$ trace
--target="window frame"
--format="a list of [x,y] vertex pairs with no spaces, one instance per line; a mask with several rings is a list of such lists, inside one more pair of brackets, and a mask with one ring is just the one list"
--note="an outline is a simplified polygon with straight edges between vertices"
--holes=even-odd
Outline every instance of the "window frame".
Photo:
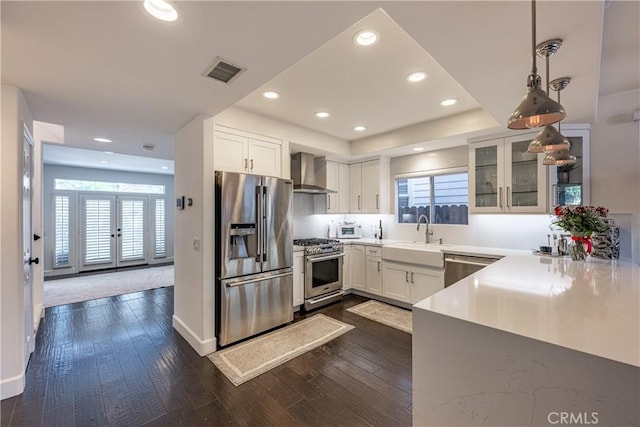
[[[400,225],[408,225],[415,226],[417,223],[407,223],[399,222],[399,208],[398,179],[424,178],[430,178],[430,192],[429,196],[431,209],[435,209],[435,197],[436,197],[434,189],[435,183],[434,177],[444,175],[467,173],[467,196],[470,197],[468,180],[469,172],[469,168],[466,166],[463,167],[458,167],[419,171],[412,172],[398,173],[393,176],[394,206],[395,210],[394,215],[395,224]],[[436,224],[440,226],[469,226],[469,211],[467,214],[467,223],[460,224],[440,223]],[[469,207],[469,199],[467,202],[467,207]],[[430,224],[433,224],[430,217]]]

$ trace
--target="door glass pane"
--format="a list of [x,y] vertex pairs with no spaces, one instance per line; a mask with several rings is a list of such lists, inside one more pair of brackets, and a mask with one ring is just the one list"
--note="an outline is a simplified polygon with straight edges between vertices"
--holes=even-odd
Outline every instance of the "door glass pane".
[[60,195],[54,197],[54,267],[70,265],[70,245],[69,226],[70,222],[69,211],[69,196]]
[[538,202],[538,190],[537,186],[538,178],[538,155],[527,151],[530,141],[525,139],[525,141],[515,142],[511,144],[511,154],[512,160],[511,199],[510,204],[513,206],[537,206]]
[[87,199],[85,202],[85,263],[111,262],[111,237],[112,207],[111,200]]
[[120,246],[121,250],[120,259],[124,261],[129,260],[144,258],[144,200],[125,200],[120,200],[121,218],[121,235]]
[[567,137],[571,143],[570,153],[576,157],[576,161],[574,164],[557,167],[557,200],[559,205],[579,205],[583,204],[582,196],[583,158],[582,137]]
[[485,147],[475,149],[475,180],[475,205],[478,207],[494,207],[498,205],[498,185],[497,181],[498,167],[497,163],[498,155],[498,148],[496,145]]
[[156,199],[154,208],[155,210],[155,257],[162,257],[166,256],[165,226],[165,199]]

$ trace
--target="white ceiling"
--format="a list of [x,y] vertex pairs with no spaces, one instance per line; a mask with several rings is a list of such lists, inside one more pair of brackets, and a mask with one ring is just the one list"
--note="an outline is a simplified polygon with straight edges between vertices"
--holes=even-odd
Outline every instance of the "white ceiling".
[[170,160],[130,155],[93,150],[49,144],[43,144],[43,160],[45,164],[69,166],[108,170],[131,171],[143,173],[163,174],[174,175],[174,161]]
[[[236,104],[240,108],[256,112],[332,135],[348,141],[377,134],[409,125],[481,107],[414,39],[381,9],[378,9],[340,34]],[[360,30],[375,29],[381,36],[375,45],[365,47],[355,46],[353,38]],[[420,82],[410,83],[406,81],[406,76],[415,71],[426,71],[430,77]],[[276,100],[263,98],[263,91],[275,90],[282,96]],[[443,107],[439,103],[446,98],[455,98],[460,101],[453,106]],[[315,118],[316,111],[327,111],[332,115],[324,119]],[[367,129],[361,133],[352,129],[356,125],[364,125]]]
[[[215,115],[239,101],[246,108],[348,139],[358,137],[349,132],[355,111],[362,111],[360,120],[374,133],[423,120],[431,120],[444,113],[436,101],[454,88],[463,102],[447,111],[454,113],[479,105],[502,126],[525,92],[525,83],[530,65],[530,3],[521,1],[397,2],[178,2],[184,17],[180,23],[167,25],[148,18],[138,2],[124,1],[95,2],[1,1],[2,83],[22,88],[35,119],[65,125],[65,145],[168,159],[173,158],[173,135],[198,114]],[[552,78],[567,74],[573,81],[562,95],[569,122],[592,122],[595,117],[599,83],[604,3],[593,1],[538,1],[538,41],[556,37],[565,39],[562,48],[552,59]],[[606,91],[637,84],[637,68],[615,66],[638,60],[637,47],[629,39],[638,34],[637,2],[612,1],[606,11],[619,17],[620,21],[608,24],[604,46],[617,52],[609,57],[617,84]],[[380,44],[365,52],[346,42],[361,19],[377,20],[384,27]],[[217,55],[249,68],[228,86],[202,76]],[[410,67],[426,67],[431,77],[412,92],[401,79]],[[367,71],[357,84],[340,82],[341,69],[352,71],[354,60],[365,61]],[[276,103],[266,104],[253,93],[271,81],[284,96]],[[332,109],[331,128],[326,128],[311,115],[319,108]],[[115,141],[106,148],[90,140],[95,136],[107,136]],[[380,66],[387,54],[400,64],[394,76],[393,66]],[[383,59],[369,57],[374,48],[386,49]],[[154,153],[143,152],[141,144],[155,144]],[[406,45],[388,51],[387,41]],[[380,6],[391,19],[378,12],[366,18]],[[342,46],[336,52],[328,50],[333,44]]]

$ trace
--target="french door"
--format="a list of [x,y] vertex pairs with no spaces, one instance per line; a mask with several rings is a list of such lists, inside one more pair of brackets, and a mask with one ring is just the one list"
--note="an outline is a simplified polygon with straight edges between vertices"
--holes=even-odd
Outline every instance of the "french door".
[[148,196],[128,196],[79,194],[80,215],[81,261],[79,270],[84,271],[147,264],[149,260],[149,252],[147,247],[148,219]]

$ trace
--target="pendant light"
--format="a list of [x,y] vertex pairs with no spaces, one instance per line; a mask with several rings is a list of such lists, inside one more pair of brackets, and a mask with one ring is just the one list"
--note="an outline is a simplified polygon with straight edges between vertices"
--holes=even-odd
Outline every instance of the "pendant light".
[[547,153],[543,160],[543,164],[547,166],[560,166],[572,164],[576,163],[576,158],[574,155],[570,155],[568,150],[564,150],[560,151]]
[[[565,150],[570,148],[570,141],[551,125],[547,125],[543,129],[529,145],[527,151],[530,153],[545,153],[553,151]],[[536,46],[536,51],[537,55],[546,59],[546,91],[548,97],[549,95],[549,58],[558,51],[562,44],[562,39],[553,39],[542,42]]]
[[[562,166],[576,163],[576,156],[569,154],[569,148],[564,149],[547,153],[547,154],[543,160],[543,164],[549,166]],[[569,77],[562,77],[554,80],[549,83],[550,88],[558,92],[558,102],[560,102],[560,92],[567,87],[571,80]],[[560,124],[558,124],[558,134],[560,131]]]
[[508,119],[508,129],[525,129],[543,126],[561,121],[566,115],[564,108],[558,103],[550,98],[540,87],[541,83],[540,77],[537,73],[536,58],[536,1],[532,0],[531,6],[532,26],[532,68],[531,73],[528,77],[527,84],[528,91],[524,98]]

